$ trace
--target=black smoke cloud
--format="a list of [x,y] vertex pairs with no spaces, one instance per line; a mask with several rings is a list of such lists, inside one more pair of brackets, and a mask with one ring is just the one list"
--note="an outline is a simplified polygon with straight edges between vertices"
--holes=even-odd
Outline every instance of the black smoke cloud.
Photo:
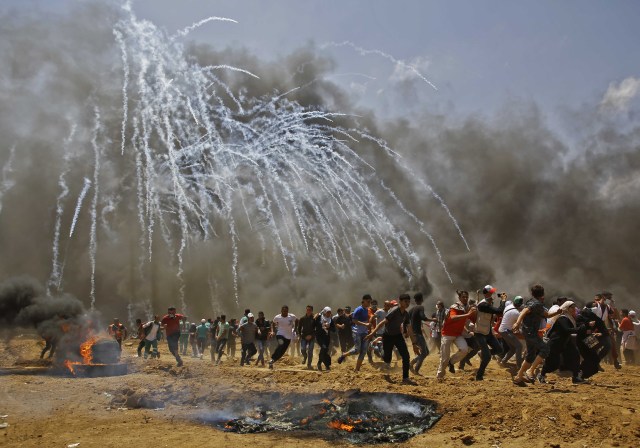
[[[219,74],[224,82],[247,97],[258,97],[305,86],[289,95],[291,99],[316,108],[357,113],[358,117],[338,120],[346,128],[357,127],[387,141],[415,172],[409,174],[387,160],[376,146],[363,140],[352,147],[376,168],[375,175],[385,182],[434,235],[453,280],[450,284],[428,239],[416,230],[415,223],[386,198],[389,212],[411,240],[426,272],[411,284],[393,264],[365,256],[354,273],[337,273],[311,260],[301,259],[293,276],[245,223],[237,222],[240,237],[255,243],[240,246],[239,307],[275,313],[284,302],[291,306],[355,304],[365,291],[382,300],[413,288],[449,300],[457,288],[476,290],[488,282],[513,294],[525,295],[530,284],[542,281],[550,294],[571,292],[585,301],[602,288],[611,290],[628,305],[638,287],[638,223],[640,216],[637,176],[640,165],[639,129],[632,125],[620,126],[618,118],[600,115],[595,104],[572,115],[571,140],[552,131],[534,104],[511,103],[495,116],[448,117],[425,112],[397,121],[380,121],[373,111],[357,110],[348,92],[325,79],[334,69],[333,61],[310,44],[279,61],[268,63],[240,48],[217,49],[200,43],[187,46],[188,55],[202,65],[229,64],[259,74],[260,80],[230,72]],[[120,156],[122,65],[112,29],[121,13],[117,7],[96,3],[82,6],[67,16],[49,17],[8,15],[0,19],[0,134],[0,164],[6,164],[14,147],[16,156],[8,173],[14,186],[2,190],[0,220],[0,270],[8,276],[29,273],[44,282],[50,277],[58,178],[63,169],[64,143],[73,124],[77,126],[67,182],[70,194],[65,198],[60,252],[64,265],[63,289],[89,303],[90,287],[88,194],[72,240],[66,237],[84,177],[92,178],[91,150],[92,104],[98,104],[107,127],[100,141],[108,150],[101,164],[101,192],[120,191],[100,198],[96,274],[96,307],[120,316],[143,317],[178,302],[175,253],[154,240],[154,257],[142,273],[138,266],[145,252],[138,244],[135,191],[130,158]],[[216,239],[191,245],[185,255],[185,295],[194,319],[220,312],[235,313],[229,244]],[[418,186],[417,177],[424,177],[445,200],[469,242],[469,252],[440,204]]]

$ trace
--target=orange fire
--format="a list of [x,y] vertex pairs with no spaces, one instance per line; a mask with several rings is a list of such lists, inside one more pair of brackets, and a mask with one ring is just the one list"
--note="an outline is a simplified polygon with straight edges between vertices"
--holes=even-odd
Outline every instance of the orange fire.
[[350,425],[343,423],[338,420],[336,420],[329,422],[328,425],[330,428],[347,431],[348,432],[352,432],[354,428],[354,425]]
[[87,365],[92,364],[93,357],[92,346],[97,342],[98,338],[97,336],[92,336],[80,345],[80,353],[83,359],[81,362],[66,360],[64,362],[65,367],[68,368],[71,373],[75,375],[74,365],[80,365],[82,364]]

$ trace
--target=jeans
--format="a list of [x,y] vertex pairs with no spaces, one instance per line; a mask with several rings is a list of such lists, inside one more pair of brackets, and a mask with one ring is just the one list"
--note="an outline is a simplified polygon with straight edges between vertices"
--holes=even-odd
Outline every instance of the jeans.
[[[463,359],[467,353],[469,349],[464,337],[460,336],[443,336],[441,338],[441,344],[440,363],[437,372],[437,378],[444,378],[445,373],[450,361],[453,365],[454,364]],[[451,356],[451,347],[454,343],[458,347],[458,351],[455,355]]]
[[502,363],[506,363],[515,353],[516,359],[516,364],[519,368],[522,363],[522,344],[516,335],[510,330],[505,331],[500,333],[503,339],[506,343],[509,349],[505,355],[502,359]]
[[397,349],[402,359],[403,380],[409,378],[409,370],[410,366],[408,349],[404,338],[402,334],[394,335],[383,334],[382,340],[384,355],[383,361],[388,365],[391,361],[394,346]]
[[277,334],[276,338],[278,346],[273,353],[271,358],[271,362],[274,362],[281,358],[286,352],[287,348],[288,348],[291,341],[283,336]]
[[419,371],[424,360],[429,354],[429,351],[427,347],[426,340],[422,333],[416,336],[416,344],[420,349],[420,353],[414,358],[415,364],[414,368],[417,373]]
[[[219,361],[220,360],[225,347],[227,344],[227,340],[226,338],[222,338],[217,341],[215,352],[217,353],[217,361]],[[212,361],[213,359],[213,353],[212,355]],[[213,349],[213,344],[212,347]]]
[[480,355],[481,361],[480,365],[476,374],[476,379],[482,379],[484,375],[486,368],[489,363],[491,359],[492,351],[489,347],[492,349],[495,354],[502,353],[502,348],[498,341],[490,330],[489,334],[485,335],[479,333],[475,333],[475,337],[480,347]]
[[177,332],[166,336],[169,350],[175,358],[178,363],[182,363],[180,356],[178,347],[179,343],[180,334],[181,333]]
[[204,353],[207,341],[206,338],[197,338],[197,345],[200,356],[202,356]]
[[186,355],[187,353],[188,346],[189,334],[187,333],[181,333],[179,341],[180,352],[182,355]]
[[152,341],[146,340],[141,341],[144,342],[145,348],[144,358],[146,359],[148,356],[150,352],[152,347],[153,347],[152,357],[158,357],[158,342],[156,338]]
[[[366,355],[369,342],[364,338],[368,335],[366,333],[362,333],[353,332],[354,346],[348,352],[350,355],[355,354],[359,354],[358,358],[360,361],[364,360],[365,355]],[[405,345],[406,348],[406,342]]]
[[265,340],[257,340],[256,342],[258,355],[257,362],[261,360],[264,364],[264,354],[267,343]]
[[306,358],[307,364],[309,366],[311,366],[312,361],[313,357],[313,353],[315,341],[314,338],[308,341],[304,338],[302,338],[301,341],[301,352],[304,358]]

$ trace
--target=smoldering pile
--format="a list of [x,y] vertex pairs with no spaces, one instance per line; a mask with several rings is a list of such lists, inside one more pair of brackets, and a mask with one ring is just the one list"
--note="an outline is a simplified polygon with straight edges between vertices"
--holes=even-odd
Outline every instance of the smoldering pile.
[[[5,338],[10,339],[17,328],[33,328],[47,343],[52,345],[55,352],[53,359],[54,366],[61,368],[65,366],[73,372],[70,366],[74,364],[87,364],[82,348],[90,340],[94,345],[99,339],[99,316],[97,312],[87,311],[80,300],[68,294],[48,295],[45,289],[36,279],[26,276],[21,276],[8,279],[0,284],[0,323],[5,331]],[[114,356],[110,355],[106,357],[112,361]]]

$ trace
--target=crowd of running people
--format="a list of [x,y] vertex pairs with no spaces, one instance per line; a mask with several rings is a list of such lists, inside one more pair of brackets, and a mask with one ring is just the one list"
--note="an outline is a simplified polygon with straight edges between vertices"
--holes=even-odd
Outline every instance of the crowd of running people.
[[[492,285],[485,285],[472,299],[467,291],[456,291],[457,301],[447,308],[441,300],[437,302],[433,313],[425,312],[423,295],[419,292],[413,296],[413,307],[410,295],[402,293],[397,299],[384,301],[382,308],[368,293],[362,297],[361,304],[352,311],[350,307],[338,308],[336,314],[328,305],[316,313],[310,304],[301,317],[290,313],[287,305],[282,306],[280,313],[268,321],[261,310],[256,317],[248,308],[240,319],[228,319],[225,315],[192,323],[172,306],[164,317],[155,316],[147,323],[137,320],[137,356],[159,357],[158,340],[164,337],[179,367],[183,364],[182,357],[191,352],[191,356],[203,359],[205,355],[217,366],[225,359],[235,359],[236,344],[240,341],[240,366],[256,364],[271,369],[289,350],[292,357],[300,359],[307,369],[330,371],[333,357],[339,365],[349,357],[356,357],[355,370],[359,371],[366,357],[372,363],[376,358],[382,360],[381,368],[390,369],[393,355],[402,362],[402,382],[411,383],[410,374],[420,375],[423,362],[430,352],[437,351],[439,360],[435,378],[442,382],[447,372],[469,369],[473,357],[479,355],[480,362],[475,372],[475,379],[482,382],[488,364],[493,360],[503,367],[513,367],[513,383],[520,386],[535,382],[546,383],[546,374],[559,370],[570,371],[573,383],[582,383],[602,369],[601,361],[608,361],[617,369],[621,369],[620,354],[627,364],[634,364],[640,345],[635,338],[640,326],[635,311],[617,308],[610,292],[597,293],[593,301],[582,306],[568,297],[555,297],[546,307],[544,288],[540,285],[532,285],[529,299],[517,295],[510,300],[506,293],[498,293]],[[108,331],[121,344],[128,331],[115,319]],[[454,344],[458,350],[452,354]]]

